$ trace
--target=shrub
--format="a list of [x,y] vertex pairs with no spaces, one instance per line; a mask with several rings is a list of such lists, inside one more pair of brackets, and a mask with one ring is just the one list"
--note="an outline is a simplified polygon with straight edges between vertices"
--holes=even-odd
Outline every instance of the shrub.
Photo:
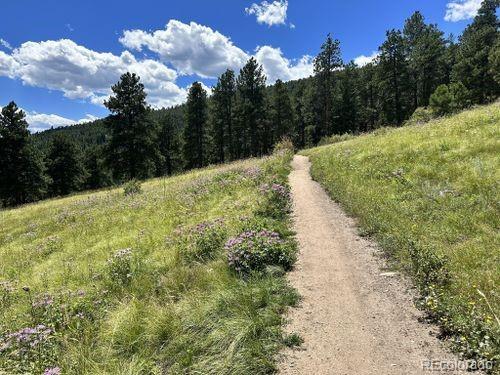
[[265,183],[260,186],[260,191],[264,197],[264,201],[259,212],[262,216],[267,216],[272,218],[281,219],[287,216],[291,210],[291,200],[289,187],[285,185],[277,183]]
[[142,190],[141,183],[137,180],[133,179],[124,184],[124,193],[126,196],[138,194],[142,192]]
[[253,271],[263,271],[269,265],[281,266],[286,270],[290,270],[296,259],[296,252],[293,243],[282,240],[277,233],[265,230],[258,231],[246,231],[237,236],[230,239],[226,242],[225,248],[227,252],[228,263],[230,267],[238,273],[243,275],[247,275]]
[[430,121],[434,118],[434,114],[432,110],[426,107],[418,107],[411,116],[409,120],[405,124],[410,125],[416,124],[417,125],[426,123]]
[[130,283],[132,275],[132,249],[126,248],[127,249],[122,249],[116,252],[112,257],[108,259],[107,263],[108,271],[109,275],[113,282],[118,283],[122,285],[127,285]]
[[211,222],[205,222],[197,225],[190,231],[188,239],[190,243],[189,246],[183,254],[184,259],[191,263],[193,261],[198,262],[203,262],[214,259],[217,254],[223,249],[224,241],[226,237],[226,232],[221,219]]
[[294,147],[293,143],[290,138],[286,137],[284,137],[276,144],[275,144],[273,152],[275,153],[288,152],[294,152]]
[[435,115],[440,116],[450,114],[462,110],[470,105],[469,97],[469,93],[466,87],[460,82],[456,83],[452,83],[448,85],[442,85],[438,86],[435,92],[430,96],[430,108]]

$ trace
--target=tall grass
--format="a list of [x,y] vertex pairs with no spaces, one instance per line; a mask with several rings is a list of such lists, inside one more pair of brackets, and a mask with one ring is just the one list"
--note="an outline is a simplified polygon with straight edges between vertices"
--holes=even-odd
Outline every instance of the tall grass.
[[347,211],[359,218],[363,233],[374,236],[395,262],[395,266],[406,270],[414,276],[422,296],[421,303],[429,313],[430,317],[438,321],[443,329],[443,335],[449,337],[465,356],[500,361],[500,292],[499,190],[500,172],[500,105],[496,103],[453,116],[432,121],[427,124],[396,129],[385,129],[329,146],[312,149],[304,152],[312,160],[312,174]]
[[41,374],[52,369],[67,374],[158,374],[162,373],[259,374],[272,372],[274,368],[273,356],[285,341],[281,329],[284,309],[297,302],[297,295],[287,284],[277,265],[243,276],[229,266],[224,241],[245,231],[266,229],[276,232],[292,252],[295,246],[287,214],[277,215],[283,206],[275,206],[261,190],[263,184],[285,184],[292,152],[284,150],[264,159],[249,160],[215,168],[210,168],[167,179],[159,179],[146,182],[132,194],[124,194],[123,189],[97,192],[48,201],[0,212],[0,372]]

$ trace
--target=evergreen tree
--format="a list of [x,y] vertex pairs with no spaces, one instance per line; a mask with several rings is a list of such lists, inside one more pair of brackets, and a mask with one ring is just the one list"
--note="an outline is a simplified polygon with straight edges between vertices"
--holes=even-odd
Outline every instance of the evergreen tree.
[[273,90],[271,116],[271,122],[273,131],[272,138],[272,143],[278,142],[285,137],[291,137],[291,133],[293,129],[293,111],[288,91],[286,87],[282,81],[278,79],[275,84]]
[[446,43],[444,39],[443,34],[435,25],[425,25],[424,18],[421,13],[417,11],[406,21],[403,34],[405,39],[406,51],[408,61],[409,77],[409,84],[411,93],[412,103],[410,110],[411,112],[419,106],[427,106],[431,92],[432,94],[438,85],[445,82],[446,72],[445,62],[446,52]]
[[329,33],[326,40],[321,47],[321,50],[314,60],[314,66],[315,80],[319,110],[319,122],[317,125],[313,141],[317,142],[323,137],[329,135],[333,132],[333,125],[332,110],[334,99],[333,95],[335,82],[334,81],[334,72],[343,66],[342,57],[341,59],[340,43],[338,40],[334,40]]
[[30,135],[28,129],[28,124],[25,119],[25,113],[16,106],[15,102],[10,102],[7,106],[3,107],[0,114],[0,205],[10,206],[35,201],[42,198],[45,194],[47,181],[41,156],[36,151],[30,141]]
[[297,95],[293,96],[293,105],[295,116],[294,122],[293,139],[295,146],[299,149],[306,147],[306,122],[304,106],[304,88],[301,88]]
[[378,99],[378,83],[376,77],[376,67],[373,63],[369,63],[360,69],[359,73],[360,77],[358,84],[359,100],[359,117],[358,130],[362,132],[371,130],[375,128],[379,117]]
[[96,146],[86,151],[84,159],[84,168],[86,172],[86,178],[84,184],[84,189],[96,189],[107,186],[111,185],[111,177],[109,171],[106,167],[103,155],[103,151],[104,151],[102,146]]
[[206,165],[207,159],[207,136],[206,132],[207,118],[207,94],[200,82],[195,82],[189,90],[186,108],[186,126],[184,130],[184,157],[187,168],[199,168]]
[[79,152],[74,143],[68,138],[62,135],[58,135],[53,141],[47,159],[47,173],[51,180],[49,187],[49,193],[53,196],[63,196],[79,190],[83,185],[86,176]]
[[126,73],[121,76],[119,82],[112,87],[113,95],[104,104],[113,114],[107,119],[111,127],[112,136],[107,148],[107,160],[112,170],[114,178],[120,182],[135,178],[140,179],[151,177],[155,170],[155,162],[159,157],[157,137],[157,128],[155,123],[149,116],[150,110],[146,103],[146,94],[144,90],[144,86],[136,74]]
[[170,114],[167,113],[162,116],[160,120],[160,131],[159,142],[160,152],[162,156],[161,174],[170,175],[182,169],[183,162],[182,157],[182,149],[181,138],[179,130],[176,126]]
[[352,62],[344,67],[344,69],[339,76],[339,82],[340,100],[336,109],[338,121],[334,130],[334,133],[341,134],[352,132],[357,130],[359,119],[359,101],[357,85],[357,72],[356,65]]
[[498,96],[500,92],[500,87],[489,67],[489,55],[498,38],[499,31],[498,30],[499,24],[496,12],[499,5],[499,0],[484,0],[473,22],[464,31],[461,37],[457,53],[457,61],[453,68],[452,79],[457,82],[462,82],[470,92],[473,103],[484,103]]
[[261,154],[269,151],[266,145],[267,140],[262,139],[266,129],[266,115],[265,88],[266,78],[263,72],[263,68],[258,64],[253,56],[240,71],[236,81],[237,92],[233,118],[235,125],[235,139],[236,153],[237,157],[257,156]]
[[497,38],[495,45],[493,47],[490,52],[489,59],[489,70],[493,77],[496,81],[499,86],[500,84],[500,38]]
[[211,138],[216,162],[222,163],[227,160],[233,160],[235,157],[234,142],[234,132],[232,120],[232,116],[236,86],[234,71],[228,70],[220,76],[216,85],[213,89],[211,112]]
[[404,40],[400,31],[394,29],[387,32],[387,39],[379,49],[380,55],[378,69],[382,102],[384,121],[390,124],[401,124],[408,114],[408,85],[409,81],[408,76],[408,67],[405,55],[405,47]]

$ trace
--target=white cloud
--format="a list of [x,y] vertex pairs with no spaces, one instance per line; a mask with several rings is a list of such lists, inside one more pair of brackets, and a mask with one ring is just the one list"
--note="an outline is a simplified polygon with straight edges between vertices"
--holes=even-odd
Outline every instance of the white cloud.
[[446,13],[444,18],[446,21],[455,22],[468,19],[475,17],[481,5],[482,0],[456,0],[449,2],[446,6],[447,8]]
[[7,49],[10,50],[12,50],[12,47],[9,42],[1,38],[0,39],[0,46],[2,46]]
[[245,8],[245,12],[251,15],[255,15],[258,23],[262,24],[266,24],[269,26],[285,24],[287,15],[288,1],[286,0],[280,0],[278,1],[274,1],[271,3],[264,1],[259,4],[253,3],[249,8]]
[[375,51],[369,56],[361,55],[357,57],[354,59],[354,63],[360,67],[362,67],[370,63],[374,62],[379,55],[379,53]]
[[234,44],[229,38],[210,28],[193,22],[186,24],[176,20],[170,20],[165,29],[148,32],[141,30],[125,30],[119,41],[126,47],[133,50],[141,51],[144,47],[158,54],[161,59],[169,63],[183,75],[196,74],[203,78],[216,77],[229,68],[237,70],[247,61],[248,55]]
[[124,51],[118,56],[111,53],[100,53],[79,45],[67,39],[57,41],[29,42],[24,43],[9,55],[0,51],[0,74],[12,78],[18,78],[27,85],[62,91],[66,97],[73,99],[86,99],[94,103],[101,103],[110,93],[110,87],[119,80],[120,75],[128,71],[139,74],[148,94],[148,101],[154,106],[165,106],[177,104],[183,101],[186,93],[174,83],[177,76],[176,71],[157,61],[148,59],[138,61],[129,51]]
[[274,48],[270,46],[262,46],[257,48],[255,57],[260,64],[262,64],[264,71],[268,78],[268,83],[273,83],[278,79],[285,81],[298,79],[307,77],[313,74],[313,64],[312,57],[306,55],[294,63],[288,59],[284,57],[280,48]]
[[26,120],[29,125],[29,130],[32,132],[38,132],[49,129],[52,127],[57,128],[57,127],[68,126],[73,125],[79,123],[83,123],[93,121],[98,119],[98,117],[88,114],[87,114],[85,118],[79,120],[75,120],[67,118],[54,114],[46,114],[34,112],[27,112],[26,116]]
[[0,51],[0,76],[6,76],[10,78],[14,78],[15,76],[15,72],[19,65],[11,56],[2,51]]

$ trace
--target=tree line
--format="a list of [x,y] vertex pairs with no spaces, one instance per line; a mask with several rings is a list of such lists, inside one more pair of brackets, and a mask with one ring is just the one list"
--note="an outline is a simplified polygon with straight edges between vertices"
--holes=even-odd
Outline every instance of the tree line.
[[229,69],[219,77],[210,96],[199,81],[191,84],[186,104],[165,110],[155,111],[148,106],[145,90],[137,75],[126,72],[112,88],[112,94],[105,104],[112,115],[93,124],[80,125],[38,135],[30,135],[24,113],[13,102],[2,108],[0,116],[0,201],[2,206],[11,206],[88,189],[94,189],[122,183],[126,181],[173,174],[185,170],[269,153],[275,143],[285,137],[291,139],[297,148],[314,146],[326,137],[337,134],[366,132],[382,126],[400,126],[412,116],[426,111],[431,115],[444,115],[471,105],[489,103],[500,95],[500,51],[499,24],[497,16],[498,0],[484,0],[478,14],[456,42],[452,36],[448,37],[434,24],[428,24],[418,10],[407,19],[402,30],[388,30],[375,60],[362,67],[342,60],[340,42],[328,35],[314,61],[314,75],[310,78],[288,82],[277,81],[268,87],[263,69],[252,57],[237,74]]

